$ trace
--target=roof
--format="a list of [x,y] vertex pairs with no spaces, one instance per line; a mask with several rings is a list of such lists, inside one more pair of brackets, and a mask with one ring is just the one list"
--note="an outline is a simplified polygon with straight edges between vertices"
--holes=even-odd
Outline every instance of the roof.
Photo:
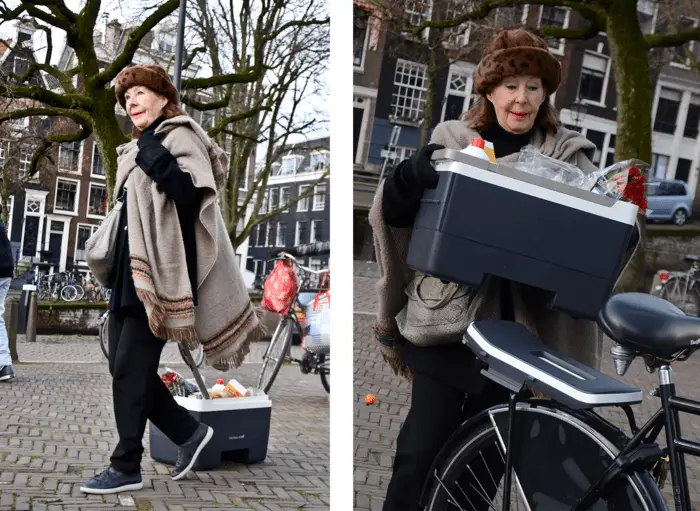
[[[271,176],[280,177],[286,175],[292,176],[307,173],[317,172],[321,169],[311,167],[311,154],[321,151],[328,151],[330,146],[330,137],[324,137],[322,138],[309,140],[294,144],[289,144],[283,147],[280,158],[274,163],[271,172]],[[286,158],[284,157],[297,156],[299,160],[296,165],[296,171],[283,173],[282,161]],[[325,164],[330,165],[329,160]]]

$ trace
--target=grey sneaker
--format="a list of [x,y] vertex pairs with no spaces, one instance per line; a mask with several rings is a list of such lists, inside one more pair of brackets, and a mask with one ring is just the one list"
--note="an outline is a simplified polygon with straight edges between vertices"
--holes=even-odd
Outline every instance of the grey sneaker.
[[107,469],[90,480],[80,487],[80,492],[91,494],[112,494],[127,491],[141,490],[143,487],[142,477],[140,473],[130,474],[123,473],[110,466]]
[[0,381],[7,381],[13,379],[15,376],[13,369],[11,365],[8,365],[0,367]]
[[178,480],[185,476],[192,468],[201,452],[211,439],[215,430],[205,424],[200,423],[199,427],[188,441],[179,447],[175,466],[171,473],[172,480]]

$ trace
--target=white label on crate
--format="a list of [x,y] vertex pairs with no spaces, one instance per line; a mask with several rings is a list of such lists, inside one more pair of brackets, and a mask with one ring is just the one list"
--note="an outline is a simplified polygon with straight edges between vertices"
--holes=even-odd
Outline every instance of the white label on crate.
[[233,436],[229,437],[229,440],[241,440],[245,438],[245,434],[237,436]]

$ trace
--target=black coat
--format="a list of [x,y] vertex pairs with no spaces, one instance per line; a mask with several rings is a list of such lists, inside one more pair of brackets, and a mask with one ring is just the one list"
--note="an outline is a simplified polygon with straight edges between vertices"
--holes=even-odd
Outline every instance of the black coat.
[[5,226],[0,217],[0,278],[12,278],[14,274],[14,265],[15,267],[14,258],[12,252],[12,247],[6,231]]

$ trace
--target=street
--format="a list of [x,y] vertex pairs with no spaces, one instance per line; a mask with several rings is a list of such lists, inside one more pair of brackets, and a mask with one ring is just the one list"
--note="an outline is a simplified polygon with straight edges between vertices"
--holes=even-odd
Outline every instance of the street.
[[[408,382],[394,375],[382,358],[371,337],[372,314],[376,307],[373,284],[376,278],[376,269],[371,265],[356,262],[354,278],[354,385],[355,396],[354,431],[355,436],[354,457],[354,504],[357,511],[380,511],[389,482],[398,433],[410,406],[410,386]],[[641,360],[635,360],[627,374],[622,380],[641,389],[644,393],[644,402],[634,407],[637,422],[640,427],[659,407],[659,399],[648,396],[648,390],[658,386],[658,374],[648,374]],[[674,377],[679,395],[700,401],[700,355],[687,361],[673,364]],[[694,509],[700,509],[700,463],[697,457],[686,456],[691,499]],[[681,413],[681,427],[684,438],[700,442],[700,418]],[[629,426],[623,411],[617,408],[597,409],[596,411],[629,434]],[[606,344],[602,372],[614,375],[614,369],[609,352],[610,344]],[[670,476],[663,491],[667,502],[673,504]],[[377,397],[376,403],[370,406],[365,405],[365,397],[369,392]]]
[[[118,508],[161,511],[208,510],[329,510],[329,400],[318,376],[302,374],[297,366],[283,365],[270,393],[272,401],[272,420],[267,459],[262,463],[249,466],[225,461],[217,471],[193,472],[177,483],[170,479],[168,466],[152,461],[148,455],[148,428],[144,438],[146,451],[142,463],[144,490],[108,496],[84,495],[79,490],[79,485],[105,468],[118,438],[113,417],[110,374],[95,337],[39,337],[36,343],[25,343],[20,335],[17,352],[22,363],[15,365],[16,379],[9,383],[0,382],[0,510],[64,511]],[[246,364],[226,374],[207,368],[202,371],[208,386],[217,378],[236,378],[244,385],[254,384],[259,368],[259,361],[264,345],[253,348]],[[167,346],[161,361],[189,378],[189,370],[180,360],[175,346]]]

